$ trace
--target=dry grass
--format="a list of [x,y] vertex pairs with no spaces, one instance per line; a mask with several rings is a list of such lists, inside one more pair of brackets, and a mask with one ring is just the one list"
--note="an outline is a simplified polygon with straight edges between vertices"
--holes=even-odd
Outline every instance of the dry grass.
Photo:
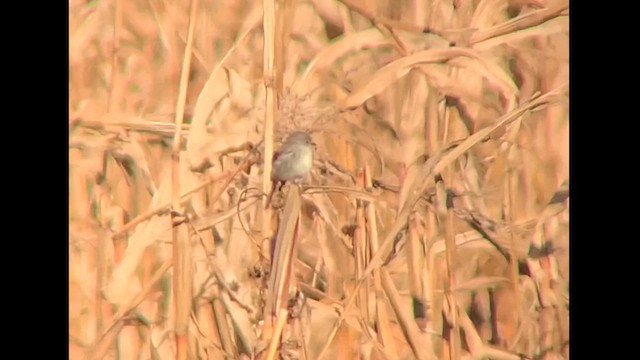
[[[239,359],[521,359],[569,358],[568,177],[568,1],[560,0],[393,1],[351,0],[119,1],[69,2],[70,68],[69,346],[71,359]],[[284,135],[295,129],[309,130],[317,144],[316,161],[308,185],[286,188],[265,211],[264,194],[270,187],[271,155]]]

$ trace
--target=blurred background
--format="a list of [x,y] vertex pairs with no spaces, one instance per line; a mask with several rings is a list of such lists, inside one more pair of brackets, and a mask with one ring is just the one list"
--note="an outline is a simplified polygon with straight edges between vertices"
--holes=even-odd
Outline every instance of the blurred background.
[[[569,179],[569,12],[567,0],[309,0],[183,0],[69,1],[69,350],[71,359],[222,359],[226,358],[341,359],[568,359],[569,353],[568,183]],[[317,145],[313,170],[300,192],[299,212],[287,212],[289,185],[274,197],[273,207],[264,209],[266,157],[293,130],[309,131]],[[284,243],[293,246],[291,262],[275,262],[269,248],[279,236],[278,225],[297,223],[296,232]],[[271,317],[270,303],[287,309],[287,319],[280,330]],[[274,279],[283,279],[287,289],[277,292]],[[179,188],[172,188],[172,174],[179,176]],[[176,258],[189,260],[176,266]]]

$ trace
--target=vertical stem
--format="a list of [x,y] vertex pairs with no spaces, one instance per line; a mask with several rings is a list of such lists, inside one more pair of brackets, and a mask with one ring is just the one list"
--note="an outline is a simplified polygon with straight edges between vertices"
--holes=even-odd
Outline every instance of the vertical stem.
[[[265,105],[264,141],[265,147],[264,158],[263,187],[262,191],[266,194],[271,190],[271,186],[272,160],[274,151],[273,147],[274,127],[275,118],[277,113],[277,98],[274,87],[275,71],[274,72],[275,62],[275,0],[263,0],[263,31],[264,35],[263,56],[263,75],[266,94]],[[270,243],[272,235],[271,226],[271,212],[270,208],[266,208],[266,196],[263,200],[262,238],[261,251],[263,259],[270,259]],[[261,339],[266,340],[271,337],[273,330],[273,323],[272,314],[267,314]]]
[[519,300],[520,302],[519,293],[519,283],[518,260],[516,250],[516,246],[513,228],[514,228],[514,204],[513,193],[516,188],[517,183],[516,174],[512,165],[514,163],[511,154],[516,152],[515,145],[511,145],[513,147],[509,149],[508,162],[506,190],[507,212],[507,220],[510,226],[509,235],[510,233],[510,264],[511,280],[514,293],[515,307],[516,309],[520,309]]
[[[453,360],[458,358],[459,354],[459,327],[457,319],[457,308],[455,296],[453,290],[456,284],[455,277],[455,258],[456,248],[453,221],[453,215],[451,211],[450,197],[446,188],[444,181],[441,176],[436,176],[436,191],[438,202],[438,213],[439,217],[444,224],[444,234],[446,250],[445,255],[448,281],[446,282],[445,293],[445,301],[447,301],[451,310],[451,326],[449,329],[449,359]],[[450,169],[447,173],[451,174]]]
[[107,108],[108,112],[113,112],[113,98],[114,90],[117,85],[117,78],[118,58],[117,53],[119,48],[120,40],[120,34],[122,26],[123,20],[123,7],[122,0],[116,0],[115,5],[114,27],[113,38],[112,60],[111,73],[111,81],[109,95],[108,93]]
[[96,289],[95,293],[96,309],[96,334],[100,334],[103,332],[104,318],[103,308],[104,308],[103,296],[102,291],[104,287],[107,272],[106,255],[107,254],[108,230],[101,226],[98,231],[98,245],[96,251],[96,258],[97,262],[96,267]]
[[[173,284],[175,311],[176,359],[187,360],[188,341],[187,343],[188,326],[191,312],[192,288],[191,266],[192,262],[188,236],[181,231],[182,226],[173,226],[172,234],[174,273]],[[172,147],[171,186],[172,211],[171,213],[172,221],[181,213],[180,194],[180,158],[183,122],[192,53],[193,36],[196,20],[196,10],[198,6],[198,0],[192,0],[187,39],[182,67],[176,111],[175,126],[176,130]]]
[[[375,304],[377,331],[377,338],[384,347],[386,352],[389,356],[389,360],[397,359],[397,348],[390,327],[386,325],[391,321],[387,309],[387,303],[379,270],[374,270],[372,273],[375,292]],[[367,264],[372,257],[378,252],[379,244],[376,216],[375,203],[370,202],[365,205],[365,215],[366,217],[368,253]],[[372,186],[372,179],[369,164],[364,168],[364,179],[365,189],[370,189]]]
[[[355,263],[355,275],[356,279],[360,279],[364,270],[367,266],[366,259],[367,246],[366,241],[366,229],[364,203],[361,199],[357,201],[356,218],[356,230],[354,233],[354,245],[353,247]],[[365,284],[360,289],[357,296],[356,304],[360,310],[360,314],[365,321],[369,324],[368,289],[368,280],[364,280]],[[358,185],[363,188],[366,188],[364,176],[364,171],[360,170],[358,174],[357,179]]]
[[456,284],[455,273],[455,258],[456,248],[453,221],[453,215],[449,208],[446,215],[445,235],[446,251],[447,269],[449,281],[448,282],[447,296],[449,299],[452,311],[451,314],[451,320],[452,324],[450,340],[451,344],[451,359],[453,360],[457,359],[460,354],[459,323],[458,325],[457,307],[454,290]]
[[279,310],[277,318],[277,322],[276,326],[275,331],[271,340],[269,346],[267,353],[266,360],[272,360],[278,358],[276,353],[278,346],[280,343],[280,339],[289,314],[287,308],[283,308]]

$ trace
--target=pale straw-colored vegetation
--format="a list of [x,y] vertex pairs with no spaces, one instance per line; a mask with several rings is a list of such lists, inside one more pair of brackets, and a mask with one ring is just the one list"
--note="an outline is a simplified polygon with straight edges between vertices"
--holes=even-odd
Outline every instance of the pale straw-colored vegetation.
[[[568,165],[569,8],[567,0],[177,0],[69,1],[69,192],[69,350],[71,359],[565,359],[569,358]],[[265,209],[265,194],[270,188],[271,156],[284,136],[293,129],[309,131],[317,145],[314,167],[306,184],[285,186]]]

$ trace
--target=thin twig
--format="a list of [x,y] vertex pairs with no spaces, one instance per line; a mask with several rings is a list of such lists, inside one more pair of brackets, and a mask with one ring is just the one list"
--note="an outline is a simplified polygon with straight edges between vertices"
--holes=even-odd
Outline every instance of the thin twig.
[[[218,174],[201,184],[190,190],[189,190],[182,194],[181,199],[182,202],[186,201],[187,197],[211,184],[221,180],[227,179],[227,184],[240,172],[249,168],[258,161],[254,156],[248,155],[245,159],[243,163],[238,166],[234,169]],[[171,202],[168,202],[154,209],[148,211],[136,217],[126,224],[112,235],[112,239],[116,238],[135,227],[135,226],[152,217],[158,215],[168,212],[171,206]]]

